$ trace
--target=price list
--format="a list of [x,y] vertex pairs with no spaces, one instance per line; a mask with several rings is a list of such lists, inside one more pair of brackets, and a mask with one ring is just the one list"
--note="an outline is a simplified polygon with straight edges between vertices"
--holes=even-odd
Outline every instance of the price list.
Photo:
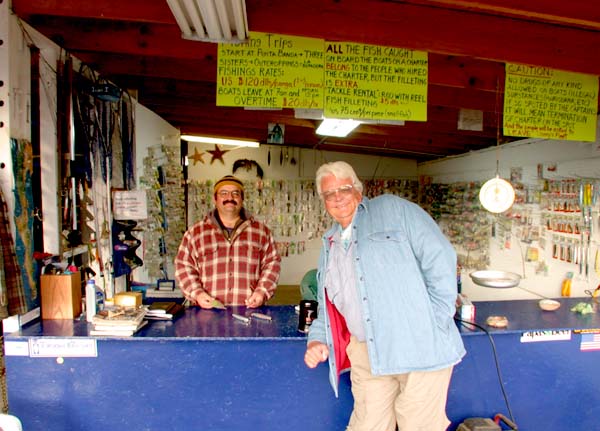
[[322,39],[299,37],[256,32],[250,32],[250,39],[242,44],[219,44],[218,51],[217,90],[216,106],[227,106],[269,108],[296,108],[323,109],[323,76],[324,60]]
[[596,114],[598,103],[598,77],[594,76],[556,70],[550,68],[506,63],[506,70],[503,127],[505,135],[554,139],[586,141],[595,141],[596,129]]
[[380,120],[398,120],[427,121],[427,113],[428,53],[400,48],[342,42],[325,42],[325,88],[324,111],[326,117]]

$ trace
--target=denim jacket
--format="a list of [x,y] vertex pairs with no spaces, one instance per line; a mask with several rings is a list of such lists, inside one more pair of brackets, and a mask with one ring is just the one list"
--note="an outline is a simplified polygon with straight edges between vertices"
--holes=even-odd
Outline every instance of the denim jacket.
[[[433,219],[417,205],[393,195],[384,195],[371,199],[363,197],[354,216],[352,239],[356,244],[355,266],[357,286],[362,306],[362,315],[372,374],[377,375],[401,374],[416,371],[433,371],[457,364],[465,354],[462,338],[453,319],[457,294],[456,275],[456,253]],[[329,301],[323,283],[328,261],[331,240],[337,225],[324,234],[317,277],[319,309],[318,316],[310,327],[308,341],[320,341],[329,347],[330,382],[337,397],[339,374],[349,369],[350,364],[345,351],[349,336],[343,317]]]

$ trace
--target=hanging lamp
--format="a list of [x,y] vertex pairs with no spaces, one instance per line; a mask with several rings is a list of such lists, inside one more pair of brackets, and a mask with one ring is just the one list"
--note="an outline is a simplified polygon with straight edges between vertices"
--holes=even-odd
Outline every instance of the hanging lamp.
[[514,202],[515,196],[514,188],[512,186],[509,182],[501,178],[497,173],[496,177],[486,181],[480,190],[479,197],[481,203],[484,208],[490,212],[495,213],[502,213],[511,207]]
[[497,124],[496,159],[496,173],[495,177],[485,182],[479,192],[479,199],[483,207],[488,211],[494,213],[502,213],[511,207],[514,202],[515,196],[515,192],[511,183],[499,177],[499,159],[500,129],[499,92],[499,84],[497,84],[496,102]]

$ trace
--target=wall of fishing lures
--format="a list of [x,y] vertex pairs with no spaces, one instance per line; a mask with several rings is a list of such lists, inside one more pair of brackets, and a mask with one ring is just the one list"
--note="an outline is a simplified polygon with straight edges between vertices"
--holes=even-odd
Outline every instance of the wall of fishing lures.
[[[593,178],[564,177],[557,179],[549,179],[539,178],[525,182],[513,181],[516,191],[516,199],[511,209],[498,217],[495,221],[493,230],[495,243],[502,250],[514,249],[517,254],[512,256],[512,270],[523,277],[521,284],[536,291],[537,295],[554,297],[563,296],[591,296],[596,298],[600,290],[600,254],[598,236],[600,225],[598,214],[598,197],[600,193],[600,180]],[[505,258],[501,253],[491,257],[494,262],[502,262]],[[568,284],[569,289],[561,288]]]

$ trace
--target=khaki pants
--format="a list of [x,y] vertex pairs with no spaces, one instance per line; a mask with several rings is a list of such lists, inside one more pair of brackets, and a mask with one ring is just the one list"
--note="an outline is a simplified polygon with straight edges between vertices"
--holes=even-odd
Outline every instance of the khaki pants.
[[398,425],[398,431],[445,431],[450,423],[445,413],[448,389],[453,367],[431,372],[413,372],[404,374],[381,376],[375,376],[371,374],[366,343],[362,343],[352,337],[347,349],[351,364],[351,379],[354,408],[346,431],[394,431]]

